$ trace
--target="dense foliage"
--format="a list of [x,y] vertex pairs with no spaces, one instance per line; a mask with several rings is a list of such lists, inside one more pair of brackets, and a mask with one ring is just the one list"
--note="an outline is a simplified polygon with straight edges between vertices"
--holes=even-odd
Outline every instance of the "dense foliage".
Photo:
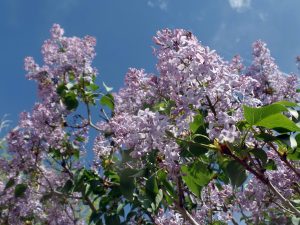
[[[51,30],[51,38],[42,45],[43,65],[38,65],[31,56],[25,59],[26,78],[37,81],[39,100],[30,112],[21,112],[19,125],[8,133],[0,158],[0,224],[61,224],[155,224],[159,225],[176,224],[238,224],[242,221],[247,224],[298,224],[300,220],[300,175],[299,164],[300,156],[299,95],[297,91],[298,81],[296,75],[287,75],[280,71],[264,42],[258,41],[253,44],[253,62],[245,68],[240,57],[236,56],[229,62],[224,61],[216,52],[201,44],[191,32],[183,30],[160,30],[154,38],[156,46],[154,53],[158,59],[157,66],[158,75],[148,74],[143,70],[130,68],[125,77],[125,86],[115,93],[104,84],[102,89],[96,83],[97,70],[92,66],[96,41],[93,37],[65,37],[63,29],[56,23]],[[94,154],[93,163],[87,160],[92,146]],[[92,112],[98,112],[96,123]],[[93,145],[87,142],[94,136]]]

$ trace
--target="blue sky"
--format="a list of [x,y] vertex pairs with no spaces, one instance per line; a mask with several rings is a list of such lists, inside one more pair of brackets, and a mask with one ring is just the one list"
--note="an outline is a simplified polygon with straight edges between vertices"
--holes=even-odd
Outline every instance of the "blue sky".
[[41,63],[40,47],[44,40],[49,37],[49,30],[53,23],[59,23],[64,27],[67,36],[83,36],[88,34],[97,37],[97,56],[93,65],[99,69],[99,80],[104,81],[117,90],[122,86],[124,75],[129,67],[145,68],[149,72],[156,72],[155,67],[156,60],[152,53],[152,36],[161,28],[182,28],[190,30],[205,44],[214,49],[227,60],[237,53],[242,55],[247,65],[251,59],[251,43],[257,39],[261,39],[267,42],[271,52],[282,70],[286,72],[296,72],[295,58],[300,52],[300,0],[212,0],[117,0],[1,0],[0,5],[0,66],[1,70],[0,91],[0,117],[5,114],[9,114],[9,119],[16,123],[20,112],[25,110],[30,111],[36,99],[36,86],[34,82],[26,80],[23,68],[23,60],[25,56],[33,56]]

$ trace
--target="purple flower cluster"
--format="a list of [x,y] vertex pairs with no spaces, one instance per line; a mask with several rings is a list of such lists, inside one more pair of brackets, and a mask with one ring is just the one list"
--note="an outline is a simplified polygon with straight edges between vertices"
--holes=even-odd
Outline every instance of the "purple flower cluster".
[[[268,192],[268,187],[256,178],[252,177],[247,183],[244,188],[244,189],[237,193],[237,204],[239,205],[239,209],[237,211],[243,210],[245,214],[245,212],[251,212],[251,217],[254,222],[261,221],[267,214],[277,224],[283,224],[287,223],[285,216],[279,214],[274,213],[276,209],[280,208],[282,203],[269,191]],[[276,189],[277,188],[280,192],[285,198],[290,199],[295,193],[295,186],[299,181],[299,179],[294,172],[283,163],[274,152],[270,150],[267,153],[269,158],[274,160],[277,166],[277,170],[266,171],[265,174]],[[295,164],[296,168],[298,168],[299,164]]]
[[[233,188],[229,185],[223,185],[218,187],[213,180],[209,185],[202,190],[201,202],[198,199],[198,208],[194,212],[194,216],[197,221],[201,224],[212,223],[211,219],[225,221],[229,222],[233,218],[233,214],[232,214],[234,207],[232,200],[231,200],[234,193]],[[211,215],[211,218],[208,217]]]
[[51,36],[52,38],[45,41],[42,47],[43,60],[45,64],[41,67],[35,63],[33,57],[27,57],[25,60],[25,68],[28,73],[27,78],[32,79],[40,81],[45,79],[49,80],[50,78],[54,83],[63,79],[67,79],[67,75],[71,70],[74,75],[77,78],[83,77],[88,80],[98,72],[91,66],[92,61],[95,56],[94,48],[96,44],[96,39],[90,36],[87,36],[82,39],[77,37],[63,37],[64,31],[58,24],[54,24],[51,30]]
[[165,212],[161,209],[160,210],[157,215],[154,219],[156,225],[173,225],[184,224],[184,220],[181,215],[181,214],[176,212],[173,210],[169,210]]
[[[237,143],[243,134],[236,126],[237,122],[243,120],[243,114],[242,105],[255,106],[265,105],[281,100],[298,101],[299,97],[296,91],[298,81],[295,75],[288,75],[281,72],[276,65],[265,43],[258,41],[253,44],[253,63],[247,68],[243,65],[240,56],[235,56],[230,63],[223,60],[216,52],[201,44],[192,33],[184,30],[170,30],[166,29],[158,32],[153,41],[159,46],[154,52],[158,59],[157,68],[160,76],[147,75],[143,70],[130,69],[126,77],[126,86],[114,95],[115,99],[115,113],[110,123],[116,142],[127,149],[133,149],[132,156],[138,159],[156,149],[163,155],[163,162],[175,180],[178,172],[178,161],[180,162],[180,148],[176,142],[166,135],[166,131],[172,132],[175,137],[184,138],[189,135],[189,126],[198,110],[203,111],[208,125],[207,132],[211,140],[216,140],[220,143],[224,142],[231,143]],[[208,200],[198,202],[199,210],[195,211],[195,216],[200,223],[207,222],[207,216],[212,207],[220,213],[214,214],[214,219],[222,219],[228,221],[233,218],[232,211],[240,211],[238,204],[230,203],[229,199],[235,198],[230,186],[224,186],[222,191],[211,182],[208,187],[203,189],[203,194]],[[245,208],[248,213],[253,211],[253,217],[263,213],[257,204],[262,204],[260,200],[267,198],[266,187],[253,177],[241,193],[240,206]],[[294,176],[287,177],[287,172],[285,167],[279,163],[279,170],[267,173],[268,178],[277,185],[279,190],[287,192],[287,197],[291,195],[291,189],[287,188],[295,178]],[[249,201],[250,196],[258,200]],[[250,133],[248,142],[253,141]],[[261,188],[254,187],[258,182]],[[278,182],[278,179],[285,183]],[[267,208],[265,203],[263,208]]]
[[[63,37],[64,31],[59,25],[54,24],[51,30],[51,39],[45,41],[42,50],[44,65],[40,67],[31,56],[25,59],[25,69],[27,72],[27,78],[37,81],[40,102],[36,103],[31,113],[25,112],[21,113],[20,118],[19,125],[7,135],[7,141],[8,152],[11,156],[9,160],[1,160],[1,170],[10,177],[28,177],[30,182],[26,183],[27,189],[24,197],[20,198],[14,196],[11,188],[7,190],[1,189],[0,192],[5,197],[1,197],[0,207],[5,206],[5,213],[10,224],[23,224],[27,217],[30,218],[34,216],[39,222],[49,224],[75,224],[74,219],[78,225],[80,221],[75,217],[73,205],[75,204],[69,199],[62,201],[61,197],[54,191],[65,183],[68,176],[58,170],[65,170],[61,168],[54,169],[57,166],[49,155],[50,151],[58,151],[62,154],[69,151],[78,150],[81,155],[84,149],[84,145],[87,141],[88,132],[87,121],[83,119],[78,120],[77,115],[72,115],[72,111],[67,109],[57,91],[58,85],[65,84],[71,81],[75,84],[82,79],[87,82],[89,82],[96,77],[97,72],[91,65],[93,59],[95,55],[94,49],[96,42],[93,37],[87,36],[82,39],[77,37]],[[46,205],[43,201],[43,196],[49,194]],[[54,167],[52,171],[49,167]],[[11,204],[12,208],[7,207]]]
[[[47,168],[40,167],[34,174],[30,174],[30,184],[27,180],[27,188],[22,197],[16,197],[13,188],[7,188],[2,184],[0,182],[0,206],[2,209],[0,218],[0,222],[10,224],[22,225],[28,221],[34,216],[34,222],[44,224],[63,225],[74,224],[74,220],[79,222],[76,224],[82,224],[82,218],[78,218],[79,214],[77,212],[77,217],[74,217],[75,209],[80,213],[80,209],[75,205],[78,204],[78,200],[68,200],[68,204],[60,204],[63,200],[61,195],[54,191],[58,187],[65,183],[67,176],[60,175],[57,172]],[[15,182],[20,184],[24,184],[25,180],[22,176],[25,174],[14,176]]]
[[[94,49],[96,42],[93,37],[87,36],[83,38],[63,36],[65,31],[55,23],[51,30],[51,38],[45,41],[42,47],[44,64],[40,67],[31,56],[25,59],[25,67],[27,78],[37,81],[40,102],[36,103],[31,113],[25,112],[21,113],[19,125],[7,135],[8,151],[11,157],[9,160],[0,159],[1,174],[14,179],[16,185],[25,183],[27,188],[22,199],[14,195],[13,188],[6,188],[0,179],[0,207],[5,209],[0,214],[0,220],[5,215],[9,224],[21,224],[33,215],[37,223],[48,224],[80,224],[73,205],[79,202],[75,199],[61,199],[62,195],[57,189],[65,184],[69,175],[64,161],[58,166],[49,155],[54,152],[66,155],[70,152],[84,152],[89,133],[89,125],[100,131],[94,141],[95,165],[99,166],[101,160],[109,157],[117,148],[131,150],[131,156],[137,160],[139,165],[144,163],[139,159],[157,150],[161,169],[166,169],[174,183],[179,181],[180,168],[186,161],[180,155],[183,149],[177,140],[185,140],[193,136],[189,125],[200,111],[207,126],[208,139],[222,144],[227,143],[234,144],[239,143],[244,131],[240,130],[236,124],[244,119],[242,105],[259,106],[282,100],[299,101],[299,95],[296,91],[298,81],[296,75],[287,75],[280,71],[266,46],[261,40],[253,44],[253,62],[248,68],[244,66],[240,57],[236,56],[229,62],[224,61],[216,52],[201,44],[191,32],[179,29],[173,30],[166,29],[158,32],[154,40],[157,47],[154,52],[158,60],[157,67],[159,75],[148,74],[143,70],[130,68],[125,78],[125,87],[113,94],[114,108],[111,118],[106,122],[101,121],[93,125],[89,107],[89,97],[98,96],[90,90],[94,88],[90,86],[87,93],[85,88],[95,80],[97,70],[91,66],[95,55]],[[250,177],[243,189],[235,190],[229,185],[223,185],[213,180],[202,190],[200,199],[195,199],[196,205],[192,215],[200,224],[211,223],[216,220],[228,221],[233,220],[232,212],[243,209],[255,223],[268,213],[270,217],[281,221],[280,216],[274,215],[267,208],[276,209],[280,203],[268,192],[268,188],[255,177]],[[268,157],[277,164],[278,170],[264,172],[268,179],[287,199],[294,194],[292,186],[297,178],[277,156],[268,151]],[[154,219],[156,224],[185,224],[184,216],[170,208],[165,211],[161,209]],[[78,115],[74,115],[60,92],[69,91],[71,104],[78,104],[77,100],[83,100],[87,107],[88,118]],[[253,140],[249,133],[247,143]]]
[[27,78],[36,80],[38,84],[39,95],[41,99],[41,103],[36,103],[33,109],[32,113],[23,112],[20,117],[19,126],[8,135],[8,149],[15,157],[12,159],[18,161],[14,167],[18,169],[17,165],[29,167],[39,163],[42,159],[42,156],[51,149],[58,149],[62,152],[67,150],[66,142],[72,140],[74,144],[81,145],[76,142],[76,138],[81,137],[85,138],[87,134],[86,121],[80,121],[77,129],[67,130],[68,123],[77,119],[67,118],[71,113],[65,106],[57,92],[58,86],[72,79],[78,80],[82,78],[89,80],[95,76],[96,72],[91,66],[92,59],[95,55],[94,51],[95,39],[91,37],[86,37],[82,39],[75,37],[70,38],[62,36],[64,32],[60,25],[54,24],[51,30],[51,39],[45,41],[42,51],[45,64],[41,67],[35,63],[32,57],[25,58],[25,69],[28,71]]
[[258,86],[254,88],[255,97],[261,101],[263,105],[269,104],[281,100],[289,100],[298,101],[300,96],[296,93],[296,89],[298,80],[296,75],[289,75],[285,74],[279,70],[273,58],[271,57],[270,52],[265,43],[261,41],[255,41],[252,47],[253,49],[253,61],[247,72],[247,75],[252,77],[258,81]]
[[[200,44],[192,33],[184,30],[176,30],[172,31],[167,29],[158,32],[153,41],[159,46],[155,51],[158,61],[157,67],[160,76],[148,75],[142,70],[130,69],[126,77],[126,86],[114,95],[115,99],[115,115],[112,119],[112,129],[115,133],[117,142],[125,145],[125,147],[134,149],[133,153],[134,157],[139,157],[154,149],[158,149],[166,156],[166,160],[173,161],[178,159],[167,152],[178,152],[178,146],[174,143],[166,144],[164,138],[166,130],[173,132],[176,137],[184,137],[188,132],[190,123],[198,110],[204,111],[207,115],[205,119],[208,124],[208,134],[211,139],[216,139],[220,142],[235,142],[241,135],[235,124],[243,118],[242,105],[256,106],[268,104],[280,100],[296,100],[299,96],[295,91],[298,79],[293,75],[287,76],[278,70],[265,44],[258,40],[253,46],[254,62],[246,71],[239,56],[235,56],[231,63],[226,62],[214,51]],[[172,103],[167,114],[152,107],[165,102]],[[266,91],[270,87],[272,91]],[[280,84],[276,84],[279,80]],[[172,159],[168,159],[169,155]]]

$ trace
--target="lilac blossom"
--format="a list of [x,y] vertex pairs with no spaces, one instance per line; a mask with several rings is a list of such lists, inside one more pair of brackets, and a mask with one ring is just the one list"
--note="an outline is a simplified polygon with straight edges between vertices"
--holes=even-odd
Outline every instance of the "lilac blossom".
[[270,50],[266,47],[266,43],[260,41],[256,41],[253,45],[253,56],[254,58],[251,66],[249,67],[246,75],[254,78],[259,82],[259,86],[254,89],[255,96],[259,98],[262,102],[262,104],[269,104],[281,100],[285,100],[298,101],[300,96],[296,93],[297,79],[295,75],[287,75],[280,71],[274,60],[270,54]]
[[184,221],[182,217],[179,213],[177,213],[173,210],[169,210],[164,212],[161,208],[157,215],[154,219],[156,225],[171,225],[186,224],[188,223],[184,223]]
[[94,49],[96,42],[93,37],[87,36],[83,38],[63,36],[64,32],[60,25],[54,24],[51,30],[51,39],[45,41],[42,50],[44,65],[40,66],[36,63],[32,57],[25,58],[25,69],[27,72],[27,78],[37,81],[40,102],[35,104],[31,113],[27,112],[21,113],[18,126],[9,133],[7,137],[7,150],[10,155],[8,160],[1,160],[1,169],[11,177],[16,177],[19,179],[26,174],[26,176],[33,176],[31,183],[27,183],[27,190],[23,197],[16,198],[11,192],[12,188],[3,193],[5,197],[1,199],[0,206],[11,203],[13,208],[9,208],[3,213],[7,213],[9,224],[23,224],[27,217],[34,217],[38,222],[50,224],[77,224],[81,223],[79,219],[74,217],[74,209],[70,206],[76,203],[70,199],[64,203],[59,202],[61,197],[54,194],[48,201],[46,205],[42,204],[42,197],[48,193],[53,193],[59,187],[63,186],[69,176],[63,172],[47,170],[45,166],[49,167],[49,163],[54,166],[49,153],[54,150],[58,150],[62,154],[71,150],[73,151],[77,149],[81,155],[84,153],[88,135],[87,120],[82,119],[78,121],[77,115],[73,115],[71,111],[66,108],[57,92],[58,86],[74,79],[77,83],[83,78],[87,83],[95,78],[97,72],[91,65],[92,61],[95,56]]
[[[138,159],[157,148],[162,155],[169,169],[176,167],[181,149],[175,142],[170,142],[170,138],[166,137],[165,131],[171,131],[175,137],[184,138],[189,132],[189,125],[198,109],[207,113],[205,120],[208,124],[207,132],[211,140],[216,140],[220,143],[236,143],[244,134],[236,127],[236,123],[244,119],[242,106],[246,105],[254,107],[269,104],[281,100],[296,101],[300,97],[296,92],[298,79],[293,75],[286,75],[279,70],[264,43],[260,41],[253,43],[253,62],[248,69],[243,65],[240,57],[236,55],[230,63],[223,60],[216,52],[201,44],[192,33],[184,30],[170,30],[166,29],[158,32],[153,41],[159,46],[154,52],[158,59],[157,67],[159,74],[155,79],[155,84],[149,86],[149,75],[143,75],[137,70],[131,69],[126,79],[126,87],[115,94],[116,106],[115,114],[111,121],[116,142],[125,148],[133,149],[132,156]],[[228,186],[219,191],[211,182],[208,187],[204,189],[203,194],[207,193],[207,188],[211,191],[209,198],[220,211],[214,215],[214,219],[220,219],[228,221],[233,218],[232,211],[238,210],[238,206],[233,203],[228,204],[227,200],[234,197],[233,191]],[[292,181],[296,177],[277,177],[285,174],[283,165],[279,165],[280,170],[266,173],[270,180],[276,184],[278,189],[287,193],[286,197],[291,196],[292,192],[288,187],[288,181]],[[249,212],[253,212],[253,218],[260,212],[259,200],[266,198],[267,187],[260,183],[261,189],[257,191],[257,200],[250,206],[243,205]],[[201,201],[195,215],[200,223],[204,223],[210,206],[206,202]],[[175,102],[168,114],[156,110],[152,107],[164,101],[170,101]],[[253,183],[259,182],[253,177],[241,195],[248,199]],[[245,142],[251,144],[254,140],[251,132]],[[154,124],[154,118],[161,118],[159,124]],[[286,180],[284,184],[276,181],[277,179]],[[157,127],[164,128],[157,133]],[[223,209],[228,206],[228,210]]]
[[[251,217],[254,222],[261,221],[267,213],[274,221],[278,221],[277,224],[286,223],[285,215],[276,214],[272,214],[271,208],[276,209],[283,210],[280,207],[281,203],[276,197],[272,195],[272,193],[268,191],[268,187],[256,178],[252,177],[245,185],[244,189],[237,193],[237,204],[239,205],[239,209],[237,211],[243,210],[243,212],[251,212]],[[270,150],[267,153],[269,157],[275,161],[277,166],[277,170],[267,171],[265,174],[273,185],[278,189],[285,198],[289,199],[293,196],[294,192],[294,185],[299,182],[299,178],[280,160],[274,152]]]
[[[64,31],[58,24],[54,24],[51,30],[51,38],[45,41],[42,47],[43,65],[38,65],[31,56],[25,59],[25,68],[28,79],[36,81],[38,86],[39,102],[35,104],[31,112],[22,112],[18,126],[9,133],[6,139],[10,160],[0,160],[1,172],[9,178],[14,178],[17,185],[26,182],[27,188],[22,197],[16,197],[13,192],[13,188],[6,189],[0,180],[0,206],[6,207],[3,213],[10,224],[23,224],[24,220],[34,215],[37,222],[49,224],[84,224],[74,213],[74,207],[83,193],[61,202],[60,189],[72,175],[63,161],[59,165],[50,157],[52,152],[58,150],[59,154],[66,155],[70,151],[79,151],[80,155],[84,154],[89,134],[89,125],[99,132],[94,140],[93,146],[95,167],[100,166],[102,160],[108,158],[117,150],[131,150],[131,156],[137,161],[135,165],[144,166],[141,159],[154,151],[158,151],[159,169],[168,171],[168,178],[173,182],[179,182],[180,167],[188,161],[181,154],[183,149],[178,140],[185,140],[192,137],[190,125],[196,115],[201,113],[207,126],[206,132],[210,141],[219,144],[239,144],[245,134],[247,148],[262,144],[253,140],[253,132],[246,133],[235,125],[244,118],[242,105],[255,106],[266,105],[280,100],[299,101],[299,94],[295,93],[298,82],[296,75],[287,75],[280,71],[266,46],[261,40],[253,43],[253,62],[247,69],[239,56],[234,56],[231,62],[226,62],[213,50],[201,44],[191,32],[180,29],[172,30],[167,29],[159,31],[153,39],[158,48],[153,51],[158,60],[157,65],[158,75],[148,74],[143,70],[130,68],[125,77],[125,86],[114,94],[114,109],[106,122],[101,121],[93,125],[90,113],[89,104],[82,92],[76,92],[76,100],[81,99],[87,108],[87,119],[68,110],[57,89],[63,85],[72,86],[93,82],[98,72],[92,67],[95,51],[96,40],[89,36],[82,38],[64,36]],[[273,214],[271,209],[279,210],[279,201],[268,191],[268,187],[253,175],[242,188],[237,189],[213,179],[203,188],[199,199],[194,199],[195,207],[191,214],[199,224],[205,224],[220,220],[228,222],[233,220],[233,212],[243,213],[241,207],[255,224],[267,215],[275,221],[287,222],[282,216]],[[265,176],[282,194],[286,199],[294,196],[293,184],[299,181],[297,177],[269,148],[265,147],[268,157],[276,162],[277,170],[264,172]],[[158,208],[158,213],[154,218],[154,222],[159,225],[172,224],[189,224],[177,210],[173,204],[167,209]],[[43,196],[50,194],[47,204],[43,204]],[[31,178],[26,181],[26,176]]]

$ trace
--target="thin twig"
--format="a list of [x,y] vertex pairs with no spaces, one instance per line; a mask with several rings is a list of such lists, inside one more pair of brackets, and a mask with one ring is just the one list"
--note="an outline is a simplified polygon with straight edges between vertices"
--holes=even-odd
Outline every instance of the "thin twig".
[[229,148],[228,147],[228,151],[232,154],[229,154],[229,155],[242,165],[244,168],[254,175],[262,182],[269,187],[269,188],[281,201],[285,206],[287,208],[293,212],[293,213],[299,217],[300,217],[300,211],[296,208],[295,208],[293,204],[280,193],[273,185],[270,181],[263,173],[259,173],[256,171],[251,167],[246,162],[242,160],[231,152]]
[[103,131],[101,129],[92,122],[91,110],[90,109],[89,103],[85,103],[86,105],[88,117],[88,124],[95,129],[99,131]]
[[217,121],[217,114],[213,104],[212,103],[208,95],[206,95],[206,97],[209,107],[214,115],[214,116]]
[[192,225],[200,225],[190,214],[184,207],[179,207],[181,206],[177,203],[175,203],[175,206],[177,210],[178,211],[182,214],[184,218],[188,220]]
[[286,166],[290,169],[296,174],[299,179],[300,177],[300,175],[299,171],[297,171],[295,167],[293,167],[291,163],[287,160],[286,155],[287,154],[280,154],[280,151],[279,153],[273,143],[269,142],[266,143],[276,152],[280,159],[284,162]]
[[267,185],[270,189],[281,201],[284,205],[296,215],[299,217],[300,217],[300,211],[296,208],[295,207],[292,203],[283,196],[273,185],[270,181],[269,181]]

